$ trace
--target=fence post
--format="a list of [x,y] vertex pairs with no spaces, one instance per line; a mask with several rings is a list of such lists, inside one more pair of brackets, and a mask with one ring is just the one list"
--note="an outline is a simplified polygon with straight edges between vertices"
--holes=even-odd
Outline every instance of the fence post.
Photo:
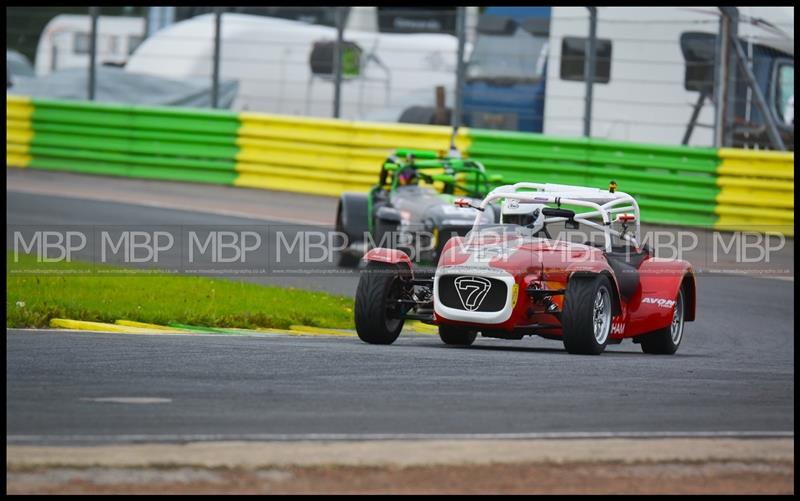
[[334,47],[334,91],[333,118],[340,118],[341,96],[342,72],[343,35],[345,20],[345,7],[335,7],[335,14],[337,34],[336,43]]
[[589,31],[589,35],[587,43],[588,47],[585,54],[584,73],[584,77],[586,84],[585,103],[584,126],[584,137],[591,137],[592,103],[593,105],[593,83],[596,70],[596,37],[597,11],[597,7],[587,7],[590,14]]
[[726,68],[729,44],[727,42],[728,24],[728,20],[725,15],[720,16],[718,35],[715,46],[715,68],[713,98],[715,108],[714,117],[714,128],[713,147],[718,148],[723,145],[724,117],[727,69]]
[[218,108],[219,98],[219,73],[220,65],[221,31],[222,8],[218,7],[214,7],[214,21],[215,25],[214,30],[214,47],[213,60],[211,108]]
[[723,7],[719,9],[727,20],[727,35],[723,42],[726,46],[727,57],[726,66],[727,77],[726,86],[724,117],[723,134],[723,147],[729,147],[733,146],[734,121],[735,113],[737,70],[736,52],[733,48],[733,44],[738,37],[738,9],[734,8]]
[[462,117],[462,110],[463,94],[465,75],[465,68],[464,57],[466,37],[466,7],[457,7],[456,12],[456,28],[458,40],[456,75],[455,96],[451,118],[452,126],[456,129],[461,125]]
[[92,101],[95,100],[96,88],[97,36],[97,28],[99,13],[99,7],[89,7],[89,12],[91,17],[90,40],[90,55],[88,81],[88,100]]

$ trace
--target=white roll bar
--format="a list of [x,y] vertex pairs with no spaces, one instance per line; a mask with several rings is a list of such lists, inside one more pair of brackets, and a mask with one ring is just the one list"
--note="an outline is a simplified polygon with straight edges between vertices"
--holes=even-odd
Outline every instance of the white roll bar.
[[[576,222],[600,229],[604,232],[606,252],[612,251],[611,236],[613,235],[632,243],[635,247],[639,247],[640,237],[640,216],[638,202],[630,195],[620,191],[612,192],[593,188],[568,185],[520,182],[513,185],[504,185],[493,190],[484,198],[479,207],[483,211],[491,202],[506,198],[512,198],[523,202],[543,204],[572,205],[590,208],[594,210],[576,214],[574,218]],[[611,229],[611,214],[631,211],[634,213],[635,225],[634,236]],[[550,223],[566,221],[567,217],[559,217],[545,218],[545,223]],[[479,212],[474,220],[473,229],[477,228],[480,224],[481,216]],[[588,219],[597,216],[602,217],[602,225]],[[519,191],[520,189],[536,191]]]

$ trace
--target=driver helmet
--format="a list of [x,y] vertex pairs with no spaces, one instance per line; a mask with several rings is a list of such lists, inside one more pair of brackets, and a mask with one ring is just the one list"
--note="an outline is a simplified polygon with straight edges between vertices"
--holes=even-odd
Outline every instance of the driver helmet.
[[403,186],[409,185],[413,185],[418,183],[418,176],[416,170],[412,168],[405,168],[398,173],[399,178],[398,179],[399,184]]
[[532,235],[544,228],[544,214],[541,212],[545,205],[530,203],[522,203],[516,199],[512,199],[506,198],[501,207],[502,220],[504,224],[514,224],[532,229]]

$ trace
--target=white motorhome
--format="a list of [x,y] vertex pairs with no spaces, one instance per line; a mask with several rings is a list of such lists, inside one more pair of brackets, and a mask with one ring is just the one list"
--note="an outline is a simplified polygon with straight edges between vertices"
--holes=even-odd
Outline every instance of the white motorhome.
[[[58,15],[47,24],[40,35],[35,60],[36,75],[46,75],[56,70],[71,68],[89,67],[91,17],[86,15]],[[142,41],[144,37],[145,23],[143,17],[99,16],[97,27],[97,64],[105,64],[124,65],[130,55]]]
[[[331,117],[334,90],[332,60],[333,44],[336,38],[336,30],[330,27],[271,17],[227,13],[222,15],[220,74],[222,78],[238,80],[240,90],[232,108],[239,110],[326,117]],[[428,88],[433,95],[435,86],[452,84],[456,70],[457,40],[453,35],[421,33],[401,34],[345,29],[344,80],[341,96],[341,117],[353,119],[369,111],[390,106],[394,100],[415,91]],[[145,41],[130,58],[125,71],[156,75],[174,79],[202,76],[211,77],[214,36],[214,15],[206,14],[177,23],[163,29]]]
[[[598,71],[593,90],[592,137],[676,145],[681,143],[700,93],[686,82],[686,63],[682,49],[682,36],[688,33],[718,35],[720,14],[717,7],[597,7]],[[583,74],[583,53],[589,27],[589,11],[584,7],[553,7],[552,11],[544,113],[544,134],[560,136],[583,136],[585,88]],[[768,61],[755,71],[780,127],[793,130],[793,114],[788,124],[789,103],[793,103],[793,7],[740,7],[739,37],[745,42],[751,58],[758,59],[758,50],[770,51]],[[707,100],[697,119],[698,126],[693,130],[689,145],[711,146],[713,142],[714,107]],[[737,103],[737,118],[748,119],[757,112],[747,89],[742,89],[742,98]],[[706,50],[714,42],[708,36]]]

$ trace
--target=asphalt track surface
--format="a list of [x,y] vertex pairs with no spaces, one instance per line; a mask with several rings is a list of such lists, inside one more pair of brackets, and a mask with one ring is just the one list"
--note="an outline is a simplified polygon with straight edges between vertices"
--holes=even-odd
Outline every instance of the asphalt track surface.
[[[12,443],[78,443],[209,439],[308,438],[318,434],[341,434],[348,437],[576,433],[599,434],[794,433],[794,282],[743,276],[699,275],[697,321],[687,324],[680,351],[674,356],[650,356],[628,341],[609,347],[601,357],[568,356],[559,342],[529,338],[519,342],[479,338],[471,349],[444,347],[436,336],[403,336],[392,346],[369,346],[353,338],[136,335],[59,332],[7,331],[7,442]],[[249,224],[248,219],[118,203],[70,199],[7,191],[7,224]],[[299,277],[260,277],[247,280],[311,287],[347,295],[354,293],[357,275],[310,280]],[[143,397],[169,400],[150,404],[119,404],[91,400],[106,397]]]

